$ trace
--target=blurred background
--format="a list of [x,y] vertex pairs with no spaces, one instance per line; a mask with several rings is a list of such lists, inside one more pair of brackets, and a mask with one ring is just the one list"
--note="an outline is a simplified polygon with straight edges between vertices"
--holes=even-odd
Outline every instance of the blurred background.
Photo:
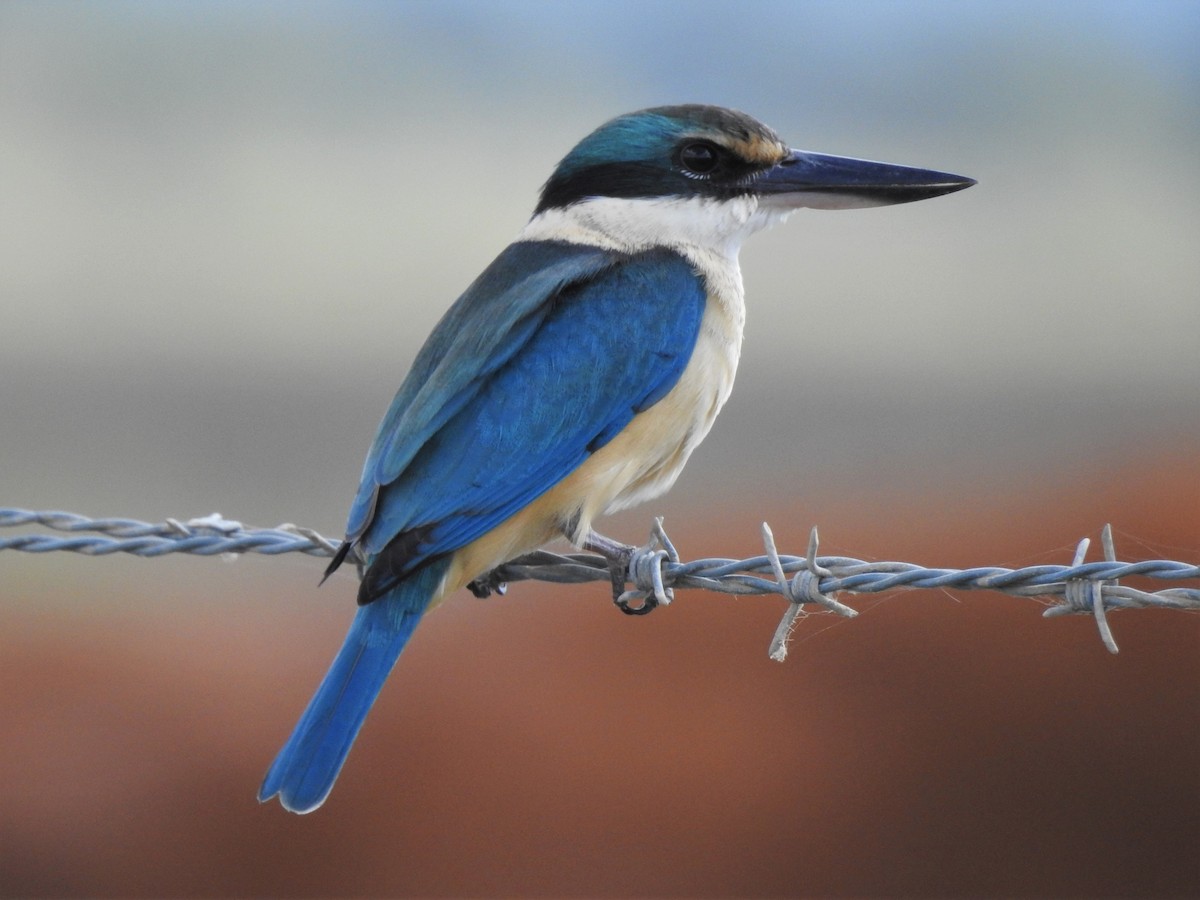
[[[670,496],[606,522],[606,533],[639,544],[659,514],[685,557],[757,555],[759,522],[769,520],[784,552],[802,554],[810,525],[821,525],[825,553],[949,566],[1068,563],[1076,541],[1112,521],[1121,558],[1200,558],[1200,5],[1193,2],[58,3],[7,1],[0,15],[0,505],[160,520],[213,513],[264,527],[292,521],[338,537],[372,432],[422,340],[451,301],[525,223],[541,183],[574,142],[610,116],[654,104],[707,101],[759,116],[798,147],[960,172],[980,180],[970,191],[918,205],[836,213],[804,211],[742,252],[750,318],[737,389],[716,427]],[[1200,617],[1151,611],[1113,615],[1120,656],[1106,654],[1088,617],[1042,620],[1038,601],[932,591],[857,599],[858,620],[806,619],[783,666],[765,655],[783,603],[682,592],[672,607],[635,621],[612,610],[605,587],[516,586],[498,601],[456,597],[427,619],[382,695],[328,804],[302,819],[254,802],[258,783],[339,645],[354,604],[350,577],[316,588],[322,562],[301,556],[227,560],[4,554],[0,561],[0,896],[338,896],[1200,895]]]

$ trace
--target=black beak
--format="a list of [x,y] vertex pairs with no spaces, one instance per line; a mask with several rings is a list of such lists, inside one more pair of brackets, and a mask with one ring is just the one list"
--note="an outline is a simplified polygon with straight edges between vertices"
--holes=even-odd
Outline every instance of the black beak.
[[961,190],[975,184],[975,179],[947,173],[886,163],[793,150],[790,156],[760,176],[754,187],[763,205],[788,209],[803,207],[826,209],[854,208],[903,203],[926,199]]

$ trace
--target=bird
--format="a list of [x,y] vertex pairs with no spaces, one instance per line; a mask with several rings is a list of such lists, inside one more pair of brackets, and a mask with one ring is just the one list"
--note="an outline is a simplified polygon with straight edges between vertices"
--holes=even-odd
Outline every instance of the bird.
[[[730,395],[742,345],[745,310],[738,254],[744,239],[801,208],[838,209],[896,204],[944,195],[976,184],[969,178],[937,171],[792,149],[773,130],[746,113],[712,105],[688,104],[645,109],[613,118],[584,137],[553,170],[524,229],[447,310],[416,356],[370,444],[343,540],[325,577],[352,555],[361,562],[358,607],[342,647],[261,784],[259,802],[277,798],[286,810],[305,814],[324,804],[374,701],[422,617],[450,594],[467,587],[483,596],[500,584],[492,573],[507,561],[559,538],[607,559],[618,604],[632,549],[593,530],[597,517],[656,497],[671,487]],[[645,613],[650,604],[622,609]]]

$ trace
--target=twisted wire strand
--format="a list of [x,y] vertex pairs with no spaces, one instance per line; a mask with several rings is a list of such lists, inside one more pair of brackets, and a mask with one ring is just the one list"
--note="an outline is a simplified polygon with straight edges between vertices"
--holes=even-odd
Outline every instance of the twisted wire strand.
[[[683,562],[657,519],[649,543],[636,551],[629,567],[634,589],[623,594],[622,601],[653,596],[659,605],[669,605],[677,588],[691,588],[736,595],[782,595],[790,604],[771,644],[771,659],[786,658],[788,634],[810,604],[846,617],[858,613],[833,597],[840,592],[860,594],[905,589],[989,590],[1019,597],[1045,597],[1057,600],[1042,615],[1094,614],[1104,643],[1112,653],[1117,651],[1105,614],[1107,610],[1145,608],[1200,611],[1200,588],[1178,587],[1149,592],[1118,584],[1120,579],[1132,576],[1169,581],[1200,580],[1200,566],[1163,559],[1123,562],[1116,560],[1108,525],[1101,534],[1106,560],[1084,563],[1088,540],[1081,541],[1071,565],[1039,565],[1017,569],[989,566],[964,569],[931,568],[903,562],[869,562],[849,557],[817,556],[817,533],[814,527],[805,557],[778,554],[770,528],[763,524],[764,554],[746,559],[707,558]],[[272,528],[252,528],[215,514],[200,518],[150,523],[121,518],[94,519],[68,512],[0,508],[0,528],[37,525],[72,536],[33,533],[0,539],[0,549],[37,553],[65,551],[97,556],[123,552],[151,558],[171,553],[211,555],[254,553],[272,555],[293,552],[330,558],[340,545],[313,530],[288,524]],[[564,584],[610,581],[608,561],[593,554],[560,554],[539,550],[511,560],[491,574],[496,582],[534,580]]]
[[58,531],[70,533],[89,532],[108,536],[60,538],[44,534],[28,534],[0,540],[0,550],[17,550],[34,553],[65,551],[96,556],[123,552],[150,558],[176,552],[203,555],[237,554],[250,552],[271,555],[292,552],[324,557],[332,556],[338,545],[312,530],[292,525],[282,525],[275,528],[251,528],[215,514],[182,522],[169,518],[163,523],[150,523],[120,518],[93,519],[72,513],[59,511],[32,511],[0,507],[0,528],[36,524]]

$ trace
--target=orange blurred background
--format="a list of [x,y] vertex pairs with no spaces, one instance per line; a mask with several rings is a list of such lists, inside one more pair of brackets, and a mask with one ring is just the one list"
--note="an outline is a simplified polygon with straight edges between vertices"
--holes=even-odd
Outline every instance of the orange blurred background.
[[[1196,893],[1200,731],[1200,616],[1147,610],[1111,614],[1121,654],[1106,653],[1089,616],[1043,620],[1038,602],[985,593],[907,592],[851,600],[864,614],[851,622],[817,614],[800,623],[786,664],[768,662],[766,650],[783,605],[778,599],[729,599],[690,590],[643,620],[617,614],[601,584],[572,588],[519,584],[502,599],[455,598],[426,621],[389,682],[326,806],[303,818],[253,800],[258,781],[318,681],[350,615],[348,580],[312,587],[319,565],[245,559],[232,566],[164,560],[83,561],[107,569],[106,588],[162,586],[162,594],[127,610],[121,597],[91,597],[82,579],[47,617],[34,583],[0,609],[5,637],[0,704],[0,882],[6,896],[352,896],[634,896],[923,895],[1188,896]],[[786,551],[801,553],[809,521],[820,519],[830,553],[878,552],[939,565],[1064,562],[1074,540],[1120,509],[1117,543],[1123,559],[1169,552],[1200,533],[1200,476],[1189,461],[1165,457],[1067,485],[1052,496],[1040,485],[1026,496],[970,497],[970,487],[938,497],[808,497],[803,512],[783,502],[725,509],[719,526],[680,514],[671,532],[687,558],[719,553],[756,554],[756,522],[765,514]]]

